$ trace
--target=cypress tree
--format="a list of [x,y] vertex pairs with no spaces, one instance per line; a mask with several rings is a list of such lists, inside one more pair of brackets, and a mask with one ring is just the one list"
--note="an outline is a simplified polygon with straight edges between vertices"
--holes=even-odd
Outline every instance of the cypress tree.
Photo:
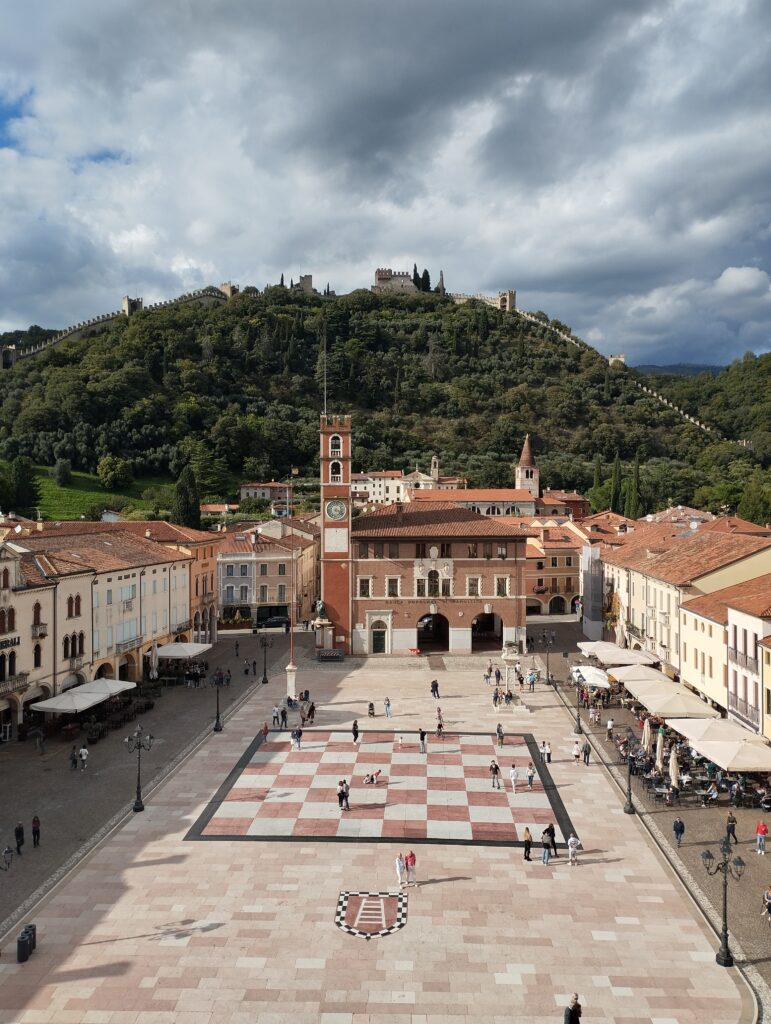
[[421,290],[425,292],[430,292],[431,288],[430,278],[429,271],[424,268],[421,278]]
[[600,453],[595,454],[594,467],[593,489],[597,490],[602,485],[602,465]]
[[176,524],[198,529],[200,528],[200,502],[197,484],[194,472],[190,465],[186,465],[181,471],[175,487],[171,510],[171,522]]
[[35,510],[40,500],[40,493],[33,464],[30,458],[18,456],[11,462],[9,478],[9,489],[14,509],[19,513],[27,515]]
[[421,278],[418,272],[417,265],[418,264],[414,263],[413,270],[412,279],[415,286],[417,290],[421,290],[422,288]]
[[613,466],[611,482],[610,508],[612,512],[621,513],[621,470],[620,457],[617,450]]

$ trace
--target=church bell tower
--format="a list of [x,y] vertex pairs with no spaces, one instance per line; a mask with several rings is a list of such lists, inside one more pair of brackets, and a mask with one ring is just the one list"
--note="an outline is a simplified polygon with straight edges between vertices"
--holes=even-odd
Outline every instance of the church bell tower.
[[321,625],[324,649],[338,649],[350,654],[351,646],[352,608],[351,591],[351,416],[321,415],[320,428],[321,535],[321,598],[324,603],[324,616],[331,625]]

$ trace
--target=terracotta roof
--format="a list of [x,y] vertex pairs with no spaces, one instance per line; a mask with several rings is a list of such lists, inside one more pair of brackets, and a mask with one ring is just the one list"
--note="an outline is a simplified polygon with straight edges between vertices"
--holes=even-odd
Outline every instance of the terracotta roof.
[[[220,555],[244,554],[269,554],[288,555],[293,550],[299,552],[312,545],[313,541],[297,536],[293,539],[288,537],[279,539],[257,534],[253,529],[252,531],[226,534],[222,547],[218,550]],[[255,544],[251,541],[255,537]]]
[[[219,534],[190,528],[160,520],[128,520],[113,522],[73,520],[75,521],[48,522],[42,523],[42,530],[38,529],[33,530],[27,535],[37,537],[79,536],[101,533],[126,533],[159,543],[180,543],[193,544],[218,542]],[[152,536],[146,537],[148,530]]]
[[570,492],[557,489],[543,491],[542,497],[544,501],[558,500],[567,501],[589,501],[586,497],[574,491]]
[[506,539],[526,539],[528,533],[520,528],[501,522],[498,517],[488,517],[461,507],[452,502],[435,501],[417,506],[410,504],[392,504],[372,512],[361,515],[352,521],[352,535],[361,538],[389,538],[408,537],[427,541],[438,537],[456,537],[460,539],[480,537]]
[[[701,532],[692,532],[686,527],[686,534],[681,530],[668,536],[651,536],[645,533],[638,544],[628,545],[621,549],[602,554],[603,562],[637,570],[651,577],[676,585],[684,585],[711,572],[771,547],[771,535],[758,536]],[[669,524],[674,531],[678,528]]]
[[702,615],[724,624],[727,622],[729,608],[760,618],[771,618],[771,573],[694,599],[680,605],[683,610]]
[[107,536],[97,532],[84,536],[51,536],[37,533],[22,540],[24,548],[50,558],[63,558],[69,563],[101,572],[118,570],[177,561],[189,561],[190,557],[143,538],[136,537],[121,531],[117,531]]
[[200,505],[200,513],[209,514],[219,514],[231,512],[236,512],[239,508],[239,503],[204,503]]
[[411,493],[410,501],[424,501],[485,502],[513,503],[526,501],[531,503],[536,500],[528,490],[524,489],[493,488],[483,489],[467,488],[455,489],[418,489]]
[[738,534],[758,536],[771,536],[771,531],[766,527],[761,526],[738,517],[718,517],[701,525],[700,532]]
[[272,481],[270,482],[246,482],[240,484],[240,488],[248,487],[257,488],[277,489],[283,491],[287,490],[288,484],[282,482]]
[[712,521],[715,517],[709,512],[682,505],[677,506],[673,506],[655,513],[640,517],[639,522],[663,523],[668,522],[684,522],[692,519],[703,522]]
[[519,461],[517,465],[521,468],[535,468],[535,463],[532,454],[529,433],[525,437]]

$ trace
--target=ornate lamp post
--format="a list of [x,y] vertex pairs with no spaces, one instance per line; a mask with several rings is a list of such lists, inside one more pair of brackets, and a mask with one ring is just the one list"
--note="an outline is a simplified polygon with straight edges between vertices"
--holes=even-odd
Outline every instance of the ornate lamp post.
[[269,639],[265,636],[260,636],[259,639],[260,644],[263,654],[263,672],[261,680],[262,685],[268,684],[269,680],[267,674],[267,650],[273,646],[273,640]]
[[137,753],[137,773],[136,798],[133,807],[134,812],[140,812],[144,810],[141,791],[141,753],[143,749],[149,751],[151,748],[154,737],[149,733],[145,733],[140,723],[132,734],[125,738],[129,754]]
[[222,678],[215,675],[214,684],[216,691],[216,713],[215,722],[212,730],[217,733],[223,731],[223,727],[220,714],[220,689],[224,682]]
[[626,801],[623,809],[624,813],[632,815],[636,813],[632,800],[631,775],[632,777],[632,763],[633,749],[630,741],[627,747],[627,782]]
[[723,894],[722,917],[721,944],[716,956],[716,961],[720,966],[729,967],[734,966],[734,960],[728,944],[727,906],[728,900],[728,881],[729,873],[736,881],[740,880],[746,866],[744,861],[739,857],[731,858],[731,848],[729,839],[725,836],[720,843],[721,860],[716,861],[710,850],[704,850],[701,856],[704,867],[708,875],[712,876],[721,871],[723,876]]
[[11,865],[14,853],[10,846],[6,846],[2,853],[2,863],[0,863],[0,867],[3,870],[8,871]]
[[581,684],[576,684],[576,699],[577,709],[576,722],[574,730],[575,734],[579,735],[583,734],[583,731],[581,721],[581,711],[580,707],[581,699]]

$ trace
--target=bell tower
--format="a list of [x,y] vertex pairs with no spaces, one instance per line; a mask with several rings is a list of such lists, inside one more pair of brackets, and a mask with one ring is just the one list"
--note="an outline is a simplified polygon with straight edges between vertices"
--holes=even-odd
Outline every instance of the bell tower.
[[519,461],[515,468],[515,485],[516,489],[528,490],[536,498],[540,498],[540,474],[533,458],[529,435],[527,434],[524,441]]
[[347,653],[351,651],[351,618],[352,612],[351,589],[351,417],[323,414],[320,423],[321,539],[321,597],[325,607],[325,616],[332,626],[322,627],[324,649],[337,648]]

